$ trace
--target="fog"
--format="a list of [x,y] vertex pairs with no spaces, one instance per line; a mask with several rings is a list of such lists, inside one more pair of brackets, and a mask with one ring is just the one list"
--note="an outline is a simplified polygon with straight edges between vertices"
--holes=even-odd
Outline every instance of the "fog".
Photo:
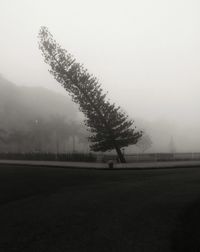
[[[71,1],[65,0],[21,0],[17,1],[5,0],[0,0],[0,29],[1,33],[0,44],[0,73],[8,80],[20,86],[35,87],[40,87],[51,90],[64,96],[69,101],[66,93],[48,72],[48,67],[44,62],[38,47],[38,32],[41,26],[47,26],[54,37],[62,46],[75,56],[78,62],[83,63],[89,72],[97,76],[103,87],[112,101],[119,105],[134,119],[137,126],[145,130],[152,140],[153,144],[149,151],[170,151],[170,141],[172,137],[177,151],[200,151],[200,118],[199,114],[200,104],[199,93],[200,71],[200,18],[199,14],[200,4],[198,0],[170,0],[166,1],[152,0],[133,1],[125,0],[113,1],[75,0]],[[134,146],[130,151],[135,151]]]

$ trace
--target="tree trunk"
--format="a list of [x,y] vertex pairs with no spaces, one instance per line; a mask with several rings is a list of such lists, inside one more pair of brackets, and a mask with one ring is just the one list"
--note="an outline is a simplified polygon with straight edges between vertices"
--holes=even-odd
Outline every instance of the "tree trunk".
[[120,149],[118,146],[115,146],[116,151],[119,159],[121,163],[126,163],[126,162],[125,158]]

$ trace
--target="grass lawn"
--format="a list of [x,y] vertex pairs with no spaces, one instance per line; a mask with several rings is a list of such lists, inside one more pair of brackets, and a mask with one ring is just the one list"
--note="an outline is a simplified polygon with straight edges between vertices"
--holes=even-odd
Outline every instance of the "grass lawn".
[[91,252],[118,251],[148,251],[200,251],[199,234],[200,214],[200,168],[190,168],[143,170],[111,170],[71,169],[1,165],[0,167],[0,251],[32,251],[36,252],[79,251]]

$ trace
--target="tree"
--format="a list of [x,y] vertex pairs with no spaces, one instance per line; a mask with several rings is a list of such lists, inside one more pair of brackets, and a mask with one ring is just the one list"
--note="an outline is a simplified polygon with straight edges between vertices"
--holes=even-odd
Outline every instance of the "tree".
[[7,133],[4,129],[0,129],[0,141],[4,143],[6,143],[6,137]]
[[133,144],[136,144],[138,140],[142,135],[142,131],[136,131],[136,127],[133,127],[134,121],[129,119],[125,113],[121,111],[120,107],[116,107],[116,105],[111,103],[106,99],[106,95],[103,91],[96,77],[88,73],[87,69],[84,68],[82,64],[77,63],[74,57],[65,50],[61,48],[53,38],[51,34],[46,27],[41,27],[39,34],[39,46],[45,59],[45,62],[50,65],[50,72],[54,77],[64,88],[69,94],[74,102],[78,104],[80,109],[84,114],[86,118],[85,120],[85,124],[92,134],[88,139],[91,143],[90,148],[93,151],[106,151],[115,149],[121,162],[126,162],[120,148]]
[[169,149],[170,153],[174,154],[176,151],[176,149],[173,137],[171,135],[171,138],[169,144]]
[[146,134],[143,133],[143,135],[137,143],[136,145],[141,151],[143,153],[152,146],[152,142],[150,137]]

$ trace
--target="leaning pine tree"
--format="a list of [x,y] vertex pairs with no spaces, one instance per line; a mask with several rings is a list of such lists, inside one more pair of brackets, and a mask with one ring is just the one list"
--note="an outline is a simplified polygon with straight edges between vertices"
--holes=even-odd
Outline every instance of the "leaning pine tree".
[[136,129],[133,125],[133,121],[128,119],[127,115],[121,111],[120,107],[116,107],[115,104],[111,104],[106,98],[106,94],[103,93],[101,86],[96,78],[87,71],[81,64],[77,63],[73,56],[63,49],[56,42],[46,27],[41,27],[39,34],[39,47],[42,52],[46,63],[50,64],[50,72],[54,77],[64,88],[71,96],[73,101],[79,104],[79,108],[84,114],[86,118],[85,123],[91,134],[89,141],[91,142],[90,149],[93,151],[106,151],[115,149],[118,155],[120,162],[125,163],[125,159],[121,151],[121,148],[132,144],[136,144],[138,140],[142,135],[142,131],[136,131]]

